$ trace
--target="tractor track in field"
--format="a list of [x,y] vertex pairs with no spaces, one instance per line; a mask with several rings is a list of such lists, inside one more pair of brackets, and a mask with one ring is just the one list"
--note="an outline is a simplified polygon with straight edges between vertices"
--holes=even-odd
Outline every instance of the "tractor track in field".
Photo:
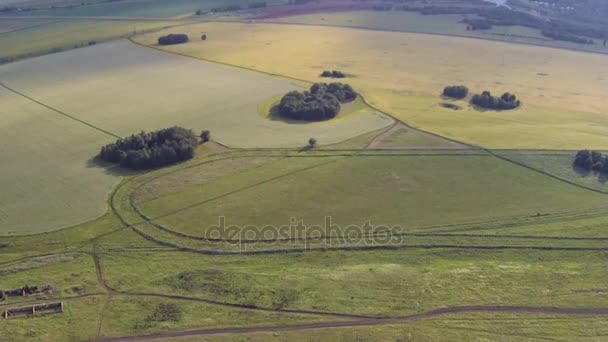
[[509,306],[463,306],[459,307],[449,307],[412,315],[387,318],[372,318],[347,321],[335,321],[282,326],[262,326],[254,327],[190,330],[164,333],[96,339],[97,342],[115,342],[148,341],[167,338],[201,336],[245,334],[303,331],[324,329],[347,328],[402,324],[437,318],[453,314],[495,313],[502,314],[533,314],[550,315],[602,317],[608,316],[608,309],[601,308],[595,309],[543,307]]

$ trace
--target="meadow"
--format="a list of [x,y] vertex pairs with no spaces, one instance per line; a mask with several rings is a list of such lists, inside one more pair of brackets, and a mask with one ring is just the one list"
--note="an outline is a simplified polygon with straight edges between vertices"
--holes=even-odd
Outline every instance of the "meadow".
[[[365,96],[369,103],[414,126],[454,139],[489,148],[558,149],[605,148],[608,144],[604,127],[608,124],[603,114],[606,110],[603,89],[608,88],[607,61],[605,56],[536,46],[510,44],[483,40],[432,35],[312,26],[265,24],[205,23],[180,28],[182,32],[193,34],[204,30],[210,38],[206,41],[162,48],[169,51],[311,81],[319,81],[318,74],[325,69],[338,69],[353,76],[348,81]],[[523,107],[512,111],[480,111],[470,107],[466,101],[455,101],[463,110],[456,111],[442,107],[439,95],[443,87],[452,84],[466,84],[474,93],[487,89],[495,93],[509,91],[516,94],[523,102]],[[158,34],[137,36],[139,43],[154,45]]]

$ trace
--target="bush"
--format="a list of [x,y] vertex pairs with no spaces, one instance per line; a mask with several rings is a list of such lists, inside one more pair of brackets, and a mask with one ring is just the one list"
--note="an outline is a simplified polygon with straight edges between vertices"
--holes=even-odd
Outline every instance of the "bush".
[[315,138],[311,137],[308,141],[308,145],[310,148],[314,148],[317,144],[317,140]]
[[313,121],[327,120],[336,116],[339,112],[341,107],[339,104],[353,101],[357,95],[350,85],[339,83],[316,83],[311,86],[310,91],[302,92],[293,91],[285,95],[281,100],[278,107],[279,114],[290,119]]
[[179,127],[173,127],[148,133],[143,132],[118,140],[114,143],[104,146],[101,150],[98,156],[101,160],[112,163],[117,163],[124,167],[134,169],[143,169],[164,166],[190,159],[194,156],[194,151],[198,144],[198,140],[193,131]]
[[485,91],[481,94],[477,94],[472,97],[471,103],[477,106],[484,108],[498,110],[508,110],[516,108],[520,106],[521,102],[517,99],[515,95],[509,93],[505,93],[500,97],[496,97],[491,95],[490,91]]
[[446,96],[459,99],[465,98],[468,94],[468,90],[469,91],[467,87],[463,85],[460,85],[456,86],[446,86],[443,91],[443,95]]
[[209,141],[210,139],[210,131],[208,130],[203,130],[200,135],[201,140],[203,143]]
[[169,45],[180,44],[188,42],[189,38],[186,34],[170,34],[168,35],[159,37],[158,40],[158,44],[161,45]]

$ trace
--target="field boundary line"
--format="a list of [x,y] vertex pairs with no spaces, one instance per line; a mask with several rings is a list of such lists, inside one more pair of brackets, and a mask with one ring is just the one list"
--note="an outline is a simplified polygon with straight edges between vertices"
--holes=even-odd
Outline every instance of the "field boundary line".
[[5,83],[0,82],[0,86],[8,90],[13,93],[21,96],[37,104],[55,112],[61,115],[69,118],[82,124],[116,138],[120,139],[121,137],[117,135],[106,130],[96,126],[76,117],[54,108],[24,94],[9,87]]
[[385,318],[365,319],[350,321],[336,321],[287,325],[264,326],[187,330],[172,332],[163,332],[154,334],[104,338],[93,340],[99,342],[113,342],[146,341],[176,337],[223,335],[285,332],[358,327],[403,324],[457,314],[491,313],[506,314],[526,314],[576,316],[600,317],[608,316],[608,309],[604,308],[537,307],[531,306],[480,306],[460,306],[443,308],[412,315]]

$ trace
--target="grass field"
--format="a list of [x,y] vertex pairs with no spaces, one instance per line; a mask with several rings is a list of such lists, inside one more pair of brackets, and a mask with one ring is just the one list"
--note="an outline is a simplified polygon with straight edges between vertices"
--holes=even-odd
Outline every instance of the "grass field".
[[430,321],[415,322],[405,325],[399,325],[376,327],[362,327],[339,329],[312,330],[299,332],[259,333],[246,336],[241,335],[205,337],[203,336],[165,340],[172,342],[190,342],[215,341],[220,342],[249,341],[253,342],[264,341],[396,341],[495,341],[500,342],[525,341],[541,341],[549,338],[553,341],[602,341],[608,333],[605,319],[592,317],[572,318],[527,315],[523,316],[501,315],[475,315],[471,317],[454,315],[448,317]]
[[[308,225],[323,224],[324,217],[328,216],[343,229],[350,224],[362,226],[367,220],[376,225],[399,226],[404,230],[427,226],[488,221],[518,217],[527,217],[602,207],[606,201],[604,195],[577,188],[489,156],[379,156],[304,158],[288,158],[268,162],[249,171],[221,178],[216,181],[190,187],[137,204],[147,216],[174,230],[192,235],[202,236],[210,226],[218,224],[219,216],[226,216],[226,225],[248,226],[289,225],[292,216]],[[207,174],[212,162],[187,171],[193,173]],[[165,183],[164,187],[171,189],[172,185]]]
[[269,19],[268,22],[275,22],[314,25],[322,25],[374,29],[379,30],[455,35],[486,39],[547,46],[552,47],[607,53],[608,49],[599,42],[593,45],[586,45],[554,40],[543,36],[540,30],[521,26],[495,26],[489,30],[466,30],[467,25],[461,22],[464,18],[474,18],[474,15],[423,15],[415,12],[393,11],[386,12],[378,11],[354,11],[356,12],[322,13],[294,16],[282,18]]
[[[56,52],[84,46],[93,41],[98,43],[131,35],[135,32],[149,31],[177,25],[183,23],[167,21],[139,21],[85,20],[53,21],[47,19],[48,23],[33,25],[29,28],[24,28],[17,31],[0,34],[0,44],[3,48],[0,52],[0,62],[7,62],[23,58]],[[24,25],[32,20],[26,19],[19,22]],[[5,23],[7,19],[1,19],[0,28]]]
[[[602,148],[608,146],[606,135],[607,118],[602,114],[606,111],[603,89],[608,88],[607,59],[601,55],[540,47],[493,42],[482,40],[405,33],[308,26],[253,24],[206,23],[181,28],[185,33],[207,32],[210,40],[165,48],[168,50],[317,82],[319,71],[326,69],[339,69],[353,76],[348,82],[363,93],[369,102],[411,124],[451,138],[490,148],[568,149],[587,148]],[[487,89],[497,93],[510,90],[523,100],[522,108],[509,112],[477,111],[462,100],[456,103],[465,109],[457,111],[441,108],[439,95],[445,85],[465,83],[474,93]],[[159,34],[150,34],[136,38],[141,43],[153,44]],[[568,70],[578,70],[573,74]]]
[[[315,252],[249,256],[207,256],[172,252],[156,253],[116,248],[115,243],[109,243],[110,249],[105,249],[101,241],[102,261],[110,286],[128,292],[172,293],[180,295],[255,306],[381,316],[394,316],[414,314],[445,307],[469,305],[516,305],[558,307],[605,307],[608,299],[599,289],[605,288],[606,271],[604,266],[605,252],[526,251],[421,249],[407,249],[399,251]],[[128,241],[125,233],[114,236]]]
[[608,191],[608,184],[606,184],[606,176],[593,173],[583,173],[574,169],[572,165],[576,152],[574,151],[516,151],[506,150],[504,151],[496,151],[496,153],[508,159],[543,171],[560,178],[594,189],[601,191]]

